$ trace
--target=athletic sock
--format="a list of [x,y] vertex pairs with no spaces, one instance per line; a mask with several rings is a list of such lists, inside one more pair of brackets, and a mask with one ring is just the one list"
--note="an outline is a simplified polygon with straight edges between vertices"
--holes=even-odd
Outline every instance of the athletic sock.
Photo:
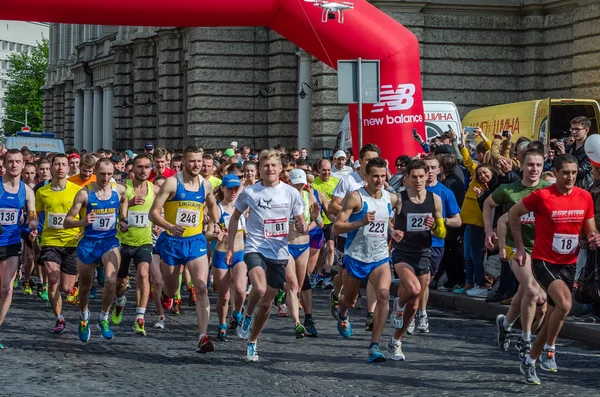
[[369,349],[373,348],[375,346],[379,346],[379,343],[377,342],[371,342],[370,347],[369,345]]
[[551,345],[545,344],[544,345],[543,350],[550,350],[555,351],[555,345],[549,346]]
[[125,304],[125,295],[122,296],[117,298],[116,300],[116,304],[121,307],[123,307]]
[[527,355],[525,359],[525,363],[526,365],[530,365],[535,364],[536,360],[531,359],[530,355]]
[[418,315],[423,318],[427,318],[427,314],[426,310],[422,311],[418,310]]
[[109,313],[105,312],[102,312],[102,310],[99,316],[99,321],[108,321],[108,319]]
[[509,331],[511,330],[512,326],[508,321],[506,315],[503,320],[502,327],[503,325],[504,330]]
[[88,321],[90,316],[90,314],[89,310],[84,311],[86,312],[80,312],[80,319],[84,321]]
[[521,336],[523,341],[531,341],[531,332],[522,332],[522,336]]
[[64,318],[62,314],[57,316],[57,320],[63,319],[64,321]]
[[136,320],[138,319],[142,319],[143,321],[145,313],[146,309],[145,307],[136,307]]

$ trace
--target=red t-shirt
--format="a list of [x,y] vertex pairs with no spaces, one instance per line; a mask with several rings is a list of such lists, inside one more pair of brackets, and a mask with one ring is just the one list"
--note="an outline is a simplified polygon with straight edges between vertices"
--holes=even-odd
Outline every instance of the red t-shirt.
[[[168,167],[167,166],[162,174],[162,175],[164,178],[168,178],[172,176],[176,175],[177,172],[173,170]],[[157,175],[155,171],[152,171],[148,180],[151,182],[153,182]]]
[[577,262],[579,236],[584,224],[585,220],[594,218],[594,206],[590,193],[575,186],[570,194],[564,195],[558,192],[555,184],[546,188],[537,190],[523,198],[522,202],[527,209],[535,213],[535,227],[536,233],[532,254],[532,259],[543,260],[553,264],[569,265]]

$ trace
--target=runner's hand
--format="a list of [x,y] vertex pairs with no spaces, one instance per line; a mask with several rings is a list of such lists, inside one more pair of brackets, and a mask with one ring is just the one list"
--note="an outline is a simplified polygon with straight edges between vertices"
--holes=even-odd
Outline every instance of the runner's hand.
[[594,233],[593,233],[589,240],[588,238],[589,248],[592,250],[596,250],[600,245],[600,234]]
[[399,242],[403,239],[404,235],[404,231],[395,229],[391,231],[391,236],[394,241]]
[[486,231],[485,243],[485,247],[489,250],[494,250],[494,239],[497,239],[497,235],[493,230],[490,230]]
[[31,242],[35,241],[38,235],[37,227],[36,229],[32,229],[30,233],[29,234],[29,239]]
[[499,250],[499,257],[501,261],[506,262],[507,260],[507,255],[505,247],[500,247]]
[[128,230],[128,223],[123,220],[121,220],[120,222],[119,220],[119,225],[121,232],[127,232]]
[[514,256],[514,260],[515,260],[519,267],[524,267],[526,262],[526,253],[524,249],[517,249],[517,250]]
[[424,220],[424,221],[423,225],[429,228],[430,229],[434,226],[435,222],[435,218],[434,218],[431,216],[427,215]]
[[225,262],[226,262],[228,266],[229,264],[231,267],[233,258],[234,255],[233,250],[229,249],[228,248],[225,258]]
[[95,211],[90,211],[86,216],[85,220],[87,225],[94,223],[96,216],[97,215],[93,212]]
[[375,217],[376,211],[366,212],[364,219],[363,217],[363,222],[366,226],[367,225],[374,222],[375,221]]
[[320,212],[320,207],[318,203],[316,202],[315,202],[311,205],[310,210],[310,219],[315,220],[315,221],[319,218]]
[[173,225],[169,227],[168,230],[173,236],[177,236],[178,237],[182,236],[184,232],[184,228],[178,225]]
[[141,196],[136,196],[129,200],[128,206],[132,207],[133,206],[142,205],[146,202],[145,201]]

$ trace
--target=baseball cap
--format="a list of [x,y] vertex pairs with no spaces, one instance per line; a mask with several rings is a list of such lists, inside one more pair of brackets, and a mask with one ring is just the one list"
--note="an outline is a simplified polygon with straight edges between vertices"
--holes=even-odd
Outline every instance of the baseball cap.
[[238,146],[238,142],[236,141],[234,141],[230,143],[230,147],[234,147],[237,148]]
[[134,155],[133,151],[129,150],[125,150],[125,153],[131,158],[135,157],[134,156]]
[[68,155],[68,159],[70,160],[74,158],[78,158],[79,160],[80,156],[76,153],[72,153]]
[[450,154],[454,153],[454,150],[452,146],[450,145],[440,145],[435,148],[435,154]]
[[225,150],[223,154],[226,155],[231,158],[231,157],[235,156],[235,151],[233,149],[229,148]]
[[347,157],[345,152],[342,150],[338,150],[334,155],[334,159],[338,159],[338,158],[342,157],[346,158]]
[[297,184],[301,183],[303,184],[307,184],[307,180],[305,171],[301,169],[293,169],[290,173],[290,182],[293,184]]
[[111,161],[114,162],[121,162],[121,157],[117,155],[115,155],[111,157]]
[[154,145],[151,143],[147,143],[146,145],[145,143],[144,149],[147,150],[152,150],[154,149]]
[[239,187],[241,184],[239,177],[233,174],[228,174],[223,178],[222,183],[222,185],[227,188]]

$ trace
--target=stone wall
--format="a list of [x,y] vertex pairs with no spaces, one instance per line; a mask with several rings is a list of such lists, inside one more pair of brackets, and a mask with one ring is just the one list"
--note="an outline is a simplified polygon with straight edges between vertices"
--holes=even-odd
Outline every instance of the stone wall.
[[115,144],[114,147],[128,147],[135,150],[140,150],[144,146],[134,145],[132,141],[133,135],[133,123],[132,110],[133,104],[132,100],[133,96],[133,55],[129,46],[120,44],[113,47],[114,51],[114,78],[113,91],[114,95],[113,124]]
[[63,126],[63,137],[64,143],[66,147],[72,147],[74,143],[74,101],[73,80],[66,80],[64,87],[64,108],[63,115],[64,113]]

